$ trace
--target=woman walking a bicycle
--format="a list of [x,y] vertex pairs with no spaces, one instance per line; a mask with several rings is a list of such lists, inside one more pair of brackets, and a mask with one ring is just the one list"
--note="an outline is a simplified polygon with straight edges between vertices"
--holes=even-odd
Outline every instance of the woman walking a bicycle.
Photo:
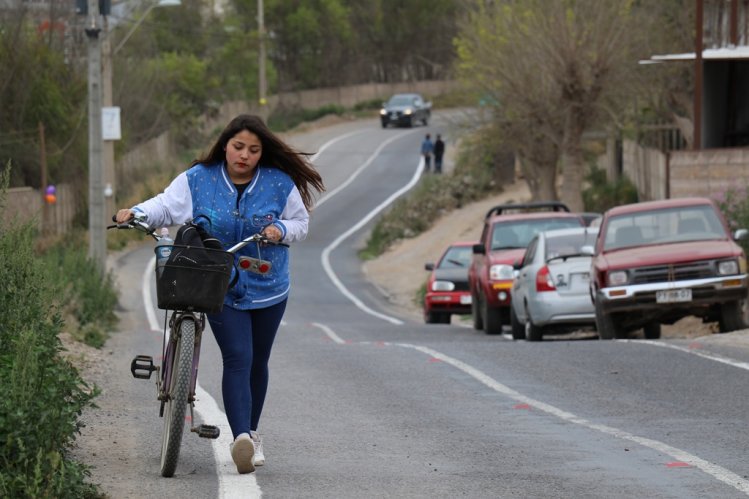
[[[240,114],[230,122],[204,157],[194,161],[188,170],[178,175],[162,193],[129,209],[120,209],[115,217],[118,223],[126,222],[137,212],[144,212],[151,227],[171,226],[194,219],[227,248],[259,231],[272,241],[288,243],[305,239],[308,231],[309,211],[313,203],[312,188],[322,193],[324,186],[321,177],[304,154],[293,149],[271,132],[260,117]],[[268,387],[268,363],[274,339],[284,313],[290,288],[288,248],[278,245],[261,246],[247,245],[239,254],[271,265],[252,265],[249,271],[239,272],[239,280],[228,290],[221,313],[207,315],[223,360],[222,394],[228,421],[234,438],[229,450],[239,473],[250,473],[266,462],[258,427]]]

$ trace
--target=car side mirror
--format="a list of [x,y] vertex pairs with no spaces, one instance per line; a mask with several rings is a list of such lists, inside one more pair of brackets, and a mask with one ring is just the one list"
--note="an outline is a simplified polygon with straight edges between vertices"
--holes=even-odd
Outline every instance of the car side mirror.
[[434,263],[426,263],[424,267],[426,269],[424,270],[430,271],[434,270],[435,266]]
[[739,241],[741,241],[746,240],[749,235],[749,231],[746,229],[737,229],[734,234],[734,240]]
[[473,245],[472,250],[473,254],[486,254],[486,252],[483,244],[477,244]]
[[595,250],[593,246],[589,245],[585,245],[583,246],[582,246],[580,251],[582,255],[594,256],[595,252]]

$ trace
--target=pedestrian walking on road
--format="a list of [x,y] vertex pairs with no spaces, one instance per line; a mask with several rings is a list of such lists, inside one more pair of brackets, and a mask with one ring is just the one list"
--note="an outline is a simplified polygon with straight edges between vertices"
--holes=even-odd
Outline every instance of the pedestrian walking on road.
[[[309,211],[313,203],[312,188],[322,193],[324,186],[321,177],[303,153],[297,152],[270,131],[259,116],[239,115],[228,124],[206,155],[194,161],[188,170],[179,174],[162,193],[131,208],[118,211],[116,218],[119,223],[127,221],[137,212],[145,213],[151,227],[168,226],[207,216],[211,222],[204,227],[227,248],[261,231],[271,241],[295,242],[305,239],[308,231]],[[272,346],[285,310],[290,288],[288,247],[272,245],[259,247],[249,244],[236,255],[271,261],[270,270],[264,273],[248,271],[239,272],[239,280],[227,293],[222,311],[207,316],[223,358],[222,393],[225,411],[234,439],[229,450],[239,473],[250,473],[266,462],[258,428],[268,386],[268,364]]]
[[427,133],[421,145],[421,153],[424,159],[425,171],[429,172],[430,168],[431,158],[433,151],[433,144],[430,137],[430,134]]
[[445,145],[442,139],[440,134],[437,134],[433,149],[434,159],[434,165],[435,173],[442,173],[443,156],[445,149]]

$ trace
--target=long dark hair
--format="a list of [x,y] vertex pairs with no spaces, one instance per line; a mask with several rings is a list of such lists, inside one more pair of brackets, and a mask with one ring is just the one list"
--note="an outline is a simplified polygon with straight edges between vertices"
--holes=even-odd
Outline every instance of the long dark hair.
[[208,165],[215,164],[224,164],[226,157],[225,150],[229,140],[241,131],[246,130],[254,134],[260,139],[262,146],[262,154],[257,166],[264,165],[275,167],[287,173],[293,180],[300,193],[307,210],[312,209],[313,201],[311,186],[321,193],[325,190],[321,176],[312,165],[308,159],[309,153],[300,152],[293,149],[274,134],[270,130],[259,116],[243,114],[236,117],[226,126],[207,155],[192,162],[192,166],[199,163]]

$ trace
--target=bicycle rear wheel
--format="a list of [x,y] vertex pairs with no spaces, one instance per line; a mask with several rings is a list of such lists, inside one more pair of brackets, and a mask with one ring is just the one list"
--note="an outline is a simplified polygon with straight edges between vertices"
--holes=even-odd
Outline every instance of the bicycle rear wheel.
[[163,417],[164,423],[162,438],[161,465],[161,476],[170,478],[174,474],[178,461],[182,436],[185,424],[185,414],[189,396],[191,373],[193,361],[195,334],[195,321],[191,318],[184,318],[180,324],[179,336],[176,343],[172,365],[172,374],[169,392],[169,397],[165,404]]

